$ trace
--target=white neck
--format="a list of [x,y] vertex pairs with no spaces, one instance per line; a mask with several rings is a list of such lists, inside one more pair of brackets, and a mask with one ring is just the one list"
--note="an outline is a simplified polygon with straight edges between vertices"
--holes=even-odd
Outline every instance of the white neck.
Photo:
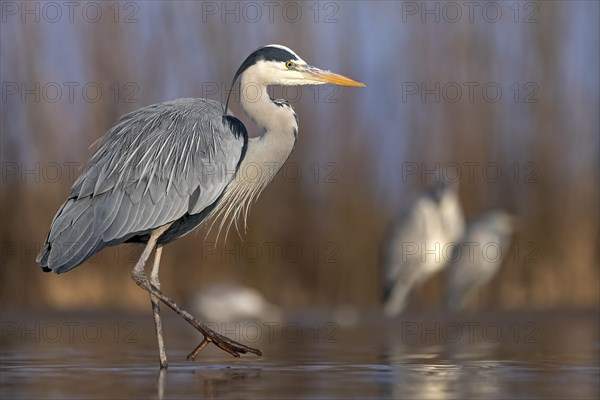
[[226,232],[231,223],[238,220],[242,216],[245,224],[250,205],[273,178],[290,155],[295,143],[298,127],[295,115],[288,106],[275,104],[269,97],[266,85],[252,82],[242,74],[241,79],[241,103],[244,110],[263,131],[261,136],[249,139],[246,153],[233,180],[228,186],[221,202],[212,214],[222,217],[219,230],[227,226]]
[[288,108],[276,104],[271,100],[267,91],[267,86],[252,80],[244,75],[242,75],[240,88],[241,92],[241,104],[246,114],[258,125],[263,128],[266,134],[273,133],[278,133],[282,134],[293,133],[293,130],[298,128],[294,114]]
[[262,135],[249,141],[246,155],[240,167],[242,168],[244,164],[261,165],[268,168],[264,176],[264,186],[270,181],[287,159],[294,147],[298,126],[294,113],[286,106],[275,104],[269,97],[266,85],[251,82],[242,74],[241,85],[241,103],[244,110],[263,131]]

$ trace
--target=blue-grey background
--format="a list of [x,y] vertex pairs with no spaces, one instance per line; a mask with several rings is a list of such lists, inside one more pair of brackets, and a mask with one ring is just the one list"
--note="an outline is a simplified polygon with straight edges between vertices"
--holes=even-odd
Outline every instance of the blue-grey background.
[[[132,245],[109,249],[65,276],[42,274],[34,261],[52,218],[93,149],[89,147],[123,114],[142,106],[179,97],[207,97],[224,101],[236,68],[251,51],[265,44],[280,43],[290,47],[309,63],[366,82],[367,88],[304,87],[272,89],[275,95],[289,99],[300,118],[299,139],[291,159],[251,210],[248,234],[230,234],[226,242],[217,244],[201,230],[164,249],[162,276],[163,290],[184,303],[205,284],[232,280],[259,288],[270,300],[285,307],[376,306],[379,296],[378,254],[386,225],[412,194],[444,177],[460,181],[460,196],[469,219],[491,208],[508,209],[519,215],[519,230],[501,271],[480,296],[477,306],[491,308],[598,307],[599,217],[599,3],[583,1],[461,3],[457,2],[72,2],[5,2],[1,6],[2,255],[0,277],[2,307],[8,308],[112,308],[147,309],[147,297],[128,277],[141,249]],[[410,307],[440,307],[441,277],[417,292]],[[251,136],[260,133],[245,117]],[[231,109],[241,114],[235,95]]]

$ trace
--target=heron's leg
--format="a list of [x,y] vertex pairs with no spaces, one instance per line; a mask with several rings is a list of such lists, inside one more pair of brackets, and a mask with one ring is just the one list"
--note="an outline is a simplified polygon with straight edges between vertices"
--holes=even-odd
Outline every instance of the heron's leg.
[[164,398],[165,379],[166,371],[165,369],[160,369],[156,384],[157,394],[157,399],[159,400],[163,400]]
[[[166,353],[162,331],[162,326],[160,316],[159,300],[155,296],[150,294],[154,319],[158,343],[160,363],[160,369],[168,369]],[[151,284],[160,290],[159,272],[160,262],[162,251],[162,246],[157,244],[155,252],[153,267],[151,271],[150,280]]]
[[236,357],[249,352],[262,356],[262,352],[258,349],[252,348],[236,342],[214,331],[198,321],[190,314],[186,311],[181,309],[174,301],[165,295],[155,286],[150,283],[145,273],[144,266],[148,259],[150,254],[154,248],[159,237],[168,229],[170,225],[166,225],[153,231],[143,252],[138,262],[132,270],[132,278],[136,284],[153,295],[178,314],[199,331],[205,337],[201,343],[188,357],[188,359],[194,359],[198,352],[211,342],[218,347]]

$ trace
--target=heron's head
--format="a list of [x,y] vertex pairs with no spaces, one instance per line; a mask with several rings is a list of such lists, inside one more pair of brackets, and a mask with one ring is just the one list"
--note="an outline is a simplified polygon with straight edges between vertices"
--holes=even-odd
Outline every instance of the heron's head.
[[293,51],[285,46],[273,44],[258,49],[248,56],[239,68],[234,77],[234,83],[239,77],[243,75],[246,84],[273,85],[285,85],[289,86],[302,85],[310,85],[331,84],[349,86],[364,87],[366,85],[344,76],[314,67],[308,64]]

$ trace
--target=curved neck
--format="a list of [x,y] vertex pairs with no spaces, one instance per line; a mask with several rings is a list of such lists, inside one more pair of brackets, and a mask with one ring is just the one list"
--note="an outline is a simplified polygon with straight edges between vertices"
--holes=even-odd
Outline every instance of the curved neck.
[[245,112],[257,125],[263,129],[265,135],[273,133],[287,135],[291,134],[295,136],[298,128],[297,121],[294,113],[289,107],[276,104],[271,99],[268,94],[266,85],[253,81],[242,74],[240,84],[240,96],[242,108]]
[[251,139],[248,145],[247,153],[240,167],[250,164],[254,166],[260,165],[262,172],[262,182],[265,186],[274,176],[287,159],[294,146],[298,129],[296,115],[288,104],[277,104],[271,100],[268,94],[266,85],[251,81],[247,76],[241,75],[241,104],[247,115],[259,126],[263,129],[263,133],[260,137]]
[[296,117],[292,109],[287,105],[274,103],[268,95],[267,86],[248,81],[242,74],[241,83],[241,103],[245,112],[253,121],[263,129],[263,135],[249,139],[246,153],[239,166],[234,179],[227,187],[222,199],[211,213],[211,217],[223,216],[222,221],[219,227],[219,233],[224,226],[229,229],[233,221],[243,216],[244,227],[250,205],[273,178],[286,161],[294,147],[298,128]]

